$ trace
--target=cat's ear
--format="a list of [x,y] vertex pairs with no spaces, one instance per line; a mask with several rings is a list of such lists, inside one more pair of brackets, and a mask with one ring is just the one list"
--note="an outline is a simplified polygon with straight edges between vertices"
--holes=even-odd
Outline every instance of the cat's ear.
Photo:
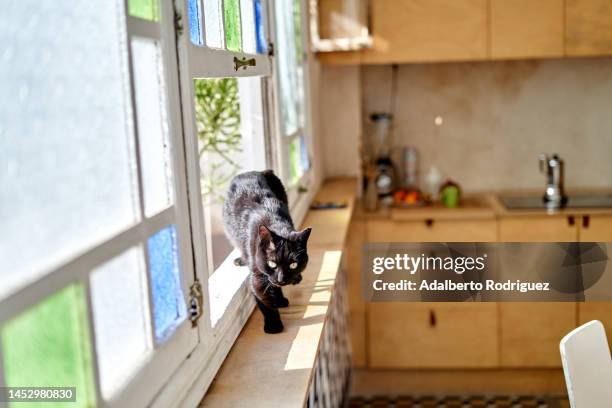
[[311,233],[312,228],[308,227],[298,233],[297,241],[301,244],[305,246]]
[[272,237],[271,232],[266,226],[260,224],[258,232],[259,236],[259,237],[261,241],[266,241],[270,242],[272,241]]

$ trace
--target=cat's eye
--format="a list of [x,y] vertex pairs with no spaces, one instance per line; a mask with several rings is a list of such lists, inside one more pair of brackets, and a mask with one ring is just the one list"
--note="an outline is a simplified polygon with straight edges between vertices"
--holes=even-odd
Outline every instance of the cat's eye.
[[294,262],[289,265],[290,269],[296,269],[298,265],[298,263],[296,262]]
[[269,267],[273,269],[277,267],[277,265],[274,261],[270,260],[267,263]]

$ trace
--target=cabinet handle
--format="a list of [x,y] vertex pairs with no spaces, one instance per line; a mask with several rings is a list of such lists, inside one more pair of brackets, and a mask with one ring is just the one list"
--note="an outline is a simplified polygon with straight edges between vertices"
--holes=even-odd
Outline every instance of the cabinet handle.
[[575,219],[573,215],[570,215],[567,217],[568,225],[572,226],[575,225]]
[[434,222],[434,220],[430,218],[426,219],[425,218],[425,223],[427,227],[431,228],[433,226]]
[[590,216],[588,215],[584,215],[582,220],[582,224],[583,228],[588,228],[590,224]]
[[430,310],[429,317],[429,321],[430,327],[435,327],[437,323],[437,321],[435,313],[433,310]]

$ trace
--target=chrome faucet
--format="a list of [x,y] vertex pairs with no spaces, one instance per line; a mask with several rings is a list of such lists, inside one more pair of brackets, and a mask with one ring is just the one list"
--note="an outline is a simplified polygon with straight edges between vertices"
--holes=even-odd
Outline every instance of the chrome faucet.
[[553,154],[550,158],[547,154],[543,153],[539,155],[539,160],[540,172],[546,174],[547,180],[547,184],[543,199],[547,208],[559,208],[564,206],[567,202],[567,197],[564,191],[564,162],[557,154]]

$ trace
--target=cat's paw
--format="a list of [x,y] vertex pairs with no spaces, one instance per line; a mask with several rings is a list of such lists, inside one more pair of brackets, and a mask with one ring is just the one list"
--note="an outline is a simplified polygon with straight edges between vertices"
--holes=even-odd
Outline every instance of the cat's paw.
[[246,266],[246,264],[245,260],[241,257],[236,257],[233,262],[235,266]]
[[279,318],[278,320],[266,321],[264,325],[264,332],[268,334],[274,334],[279,333],[283,331],[284,327],[281,320]]
[[287,298],[283,297],[282,298],[276,299],[275,304],[276,307],[279,308],[284,308],[289,306],[289,302]]

